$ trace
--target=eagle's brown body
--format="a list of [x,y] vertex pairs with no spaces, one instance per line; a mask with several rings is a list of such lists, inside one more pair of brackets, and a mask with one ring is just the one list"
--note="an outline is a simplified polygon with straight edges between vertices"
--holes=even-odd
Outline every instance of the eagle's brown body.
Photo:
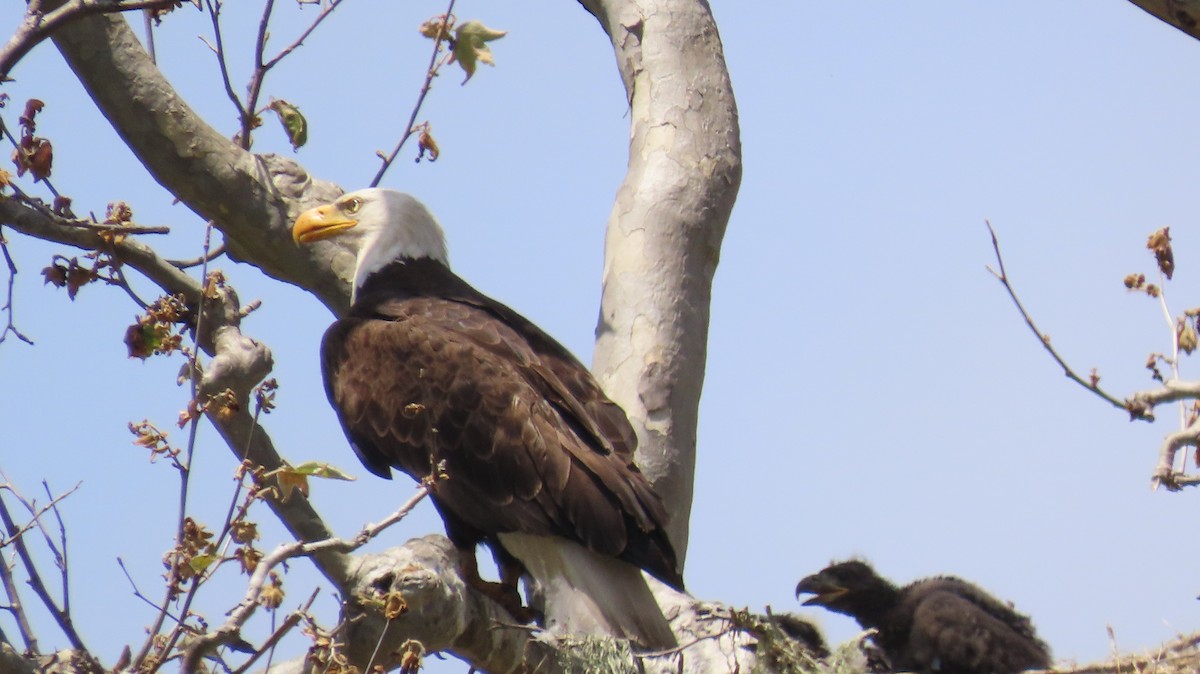
[[675,554],[664,532],[667,515],[659,498],[632,462],[637,439],[623,411],[605,396],[586,368],[564,348],[519,314],[473,289],[439,261],[425,258],[393,263],[371,275],[360,289],[350,313],[330,326],[322,342],[322,365],[328,395],[360,459],[372,472],[388,478],[393,467],[417,478],[427,476],[440,461],[450,479],[438,482],[432,496],[445,521],[449,537],[462,549],[483,542],[498,547],[497,533],[516,532],[570,539],[597,553],[630,562],[677,589],[683,589]]
[[[542,613],[542,625],[551,633],[619,637],[656,651],[678,644],[641,570],[680,590],[683,584],[675,553],[664,531],[668,513],[633,461],[637,438],[622,410],[605,396],[587,369],[551,338],[513,310],[479,293],[450,270],[444,234],[428,210],[412,196],[391,190],[368,187],[302,213],[293,226],[293,240],[302,245],[326,240],[355,255],[351,310],[328,329],[322,342],[322,368],[328,396],[356,453],[372,473],[389,478],[393,467],[419,480],[441,469],[449,478],[432,483],[431,496],[454,543],[462,550],[463,579],[523,620]],[[501,583],[484,583],[475,564],[475,547],[487,543],[498,561]],[[523,605],[516,584],[522,575],[532,581],[538,605],[534,611]]]

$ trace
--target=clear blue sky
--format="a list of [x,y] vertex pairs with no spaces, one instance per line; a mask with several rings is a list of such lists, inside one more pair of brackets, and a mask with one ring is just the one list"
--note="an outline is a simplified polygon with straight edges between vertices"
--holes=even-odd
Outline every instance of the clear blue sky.
[[[1145,648],[1200,626],[1200,543],[1190,525],[1197,493],[1151,492],[1148,480],[1160,439],[1179,423],[1165,408],[1157,425],[1135,424],[1066,381],[1034,340],[985,266],[993,262],[984,219],[997,226],[1015,284],[1054,342],[1082,371],[1099,366],[1105,384],[1122,395],[1151,383],[1142,367],[1148,352],[1169,350],[1169,334],[1157,304],[1122,288],[1125,273],[1154,270],[1143,241],[1157,227],[1171,226],[1179,267],[1167,298],[1176,312],[1196,304],[1194,264],[1200,257],[1194,194],[1200,167],[1190,122],[1200,107],[1200,45],[1121,0],[1005,3],[714,3],[741,113],[745,171],[716,282],[686,582],[695,595],[754,608],[795,609],[794,583],[832,560],[860,554],[897,582],[947,572],[974,580],[1029,613],[1059,659],[1091,660],[1109,654],[1108,624],[1122,649]],[[610,47],[593,19],[572,2],[489,3],[461,0],[456,13],[511,32],[493,45],[497,63],[462,88],[458,71],[446,71],[424,109],[444,152],[437,164],[398,162],[383,182],[424,199],[447,229],[454,268],[478,287],[517,308],[588,360],[597,313],[603,227],[625,164],[628,118]],[[178,360],[128,361],[121,338],[137,310],[119,290],[91,286],[75,300],[43,284],[38,272],[60,248],[9,234],[19,267],[17,323],[38,345],[0,345],[0,468],[27,493],[84,483],[66,505],[77,625],[108,662],[152,620],[114,563],[122,556],[145,593],[156,596],[176,508],[174,472],[131,445],[126,423],[147,418],[169,428],[187,398],[173,383]],[[416,95],[429,45],[414,29],[442,4],[354,0],[271,77],[264,93],[299,104],[310,122],[310,143],[295,155],[316,175],[356,189],[376,171],[375,150],[393,145]],[[317,505],[342,534],[388,513],[411,492],[407,483],[378,481],[356,465],[320,389],[316,344],[331,317],[312,297],[224,259],[220,261],[244,298],[265,304],[243,327],[274,350],[280,408],[265,424],[288,459],[331,461],[361,476],[354,484],[318,484]],[[56,144],[55,182],[84,213],[124,198],[142,223],[172,226],[164,251],[182,257],[198,254],[202,224],[145,175],[47,44],[19,66],[4,119],[12,125],[30,95],[47,102],[38,130]],[[230,135],[236,121],[199,34],[210,35],[206,18],[185,6],[157,31],[160,62],[188,102]],[[214,524],[227,504],[234,462],[211,428],[203,428],[196,462],[195,515]],[[235,82],[243,89],[253,20],[232,3],[227,12]],[[272,45],[285,45],[315,10],[280,3]],[[430,507],[388,533],[382,546],[441,528]],[[288,607],[300,603],[316,580],[303,562],[291,566]],[[236,579],[201,608],[215,624],[242,592]],[[836,642],[858,632],[849,619],[806,609]],[[254,149],[292,154],[274,119],[267,118]],[[0,8],[1,26],[17,25],[17,5]],[[326,591],[317,607],[331,624],[335,605]]]

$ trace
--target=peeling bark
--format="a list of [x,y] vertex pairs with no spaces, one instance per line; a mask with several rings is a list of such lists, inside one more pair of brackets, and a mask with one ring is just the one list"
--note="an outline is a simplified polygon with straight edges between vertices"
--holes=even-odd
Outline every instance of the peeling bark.
[[632,110],[628,171],[608,221],[602,299],[593,369],[608,394],[627,411],[639,433],[638,463],[666,502],[673,519],[668,529],[682,564],[686,554],[695,465],[697,415],[705,367],[712,280],[718,263],[721,243],[741,180],[741,153],[737,112],[717,27],[704,0],[580,0],[609,33]]

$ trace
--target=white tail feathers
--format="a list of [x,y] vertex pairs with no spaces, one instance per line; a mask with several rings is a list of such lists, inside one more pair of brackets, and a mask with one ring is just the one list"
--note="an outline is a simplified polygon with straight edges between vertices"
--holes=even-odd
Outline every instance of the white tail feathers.
[[659,650],[675,647],[677,642],[640,569],[626,562],[598,554],[566,539],[517,533],[499,534],[501,545],[521,562],[536,583],[544,601],[546,631],[554,635],[583,634],[607,636],[627,639],[646,649]]

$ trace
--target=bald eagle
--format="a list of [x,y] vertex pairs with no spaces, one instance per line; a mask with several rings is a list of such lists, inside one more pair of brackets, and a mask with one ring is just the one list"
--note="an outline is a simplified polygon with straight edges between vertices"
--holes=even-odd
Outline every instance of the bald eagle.
[[[462,552],[464,576],[519,617],[528,615],[516,587],[519,576],[531,578],[543,600],[544,624],[550,633],[584,633],[626,638],[646,648],[669,648],[677,643],[642,574],[642,570],[678,590],[684,589],[676,556],[665,530],[668,515],[660,499],[633,461],[637,438],[622,409],[606,397],[589,371],[560,344],[512,309],[478,292],[450,270],[444,233],[426,208],[412,196],[391,190],[367,188],[301,214],[292,227],[296,243],[331,240],[356,255],[351,310],[326,330],[320,350],[326,391],[355,453],[370,472],[389,479],[393,468],[420,480],[440,464],[449,478],[435,483],[430,495],[445,524],[448,537]],[[502,574],[499,585],[480,581],[474,555],[478,544],[490,547]]]
[[818,605],[855,618],[862,627],[878,630],[874,639],[893,671],[910,671],[922,674],[1011,674],[1030,669],[1044,669],[1050,667],[1051,657],[1047,645],[1038,638],[1029,619],[972,584],[954,577],[938,577],[918,581],[900,589],[880,576],[865,562],[853,560],[834,564],[801,580],[795,594],[815,594],[803,605]]

